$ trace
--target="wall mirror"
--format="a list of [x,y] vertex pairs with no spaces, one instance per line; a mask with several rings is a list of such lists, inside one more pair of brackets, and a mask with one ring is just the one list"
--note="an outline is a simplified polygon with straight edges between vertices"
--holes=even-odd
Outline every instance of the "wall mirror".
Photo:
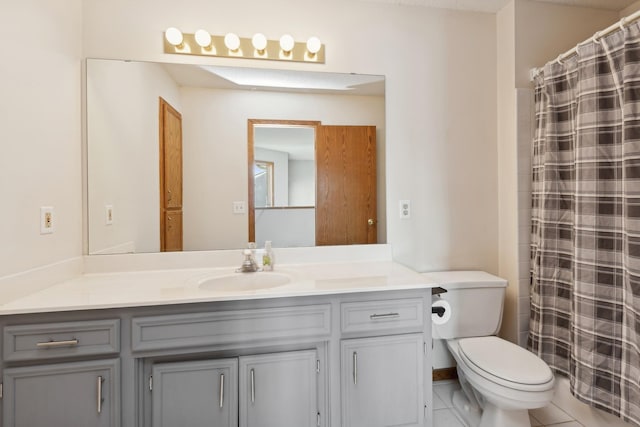
[[[377,181],[377,242],[386,242],[384,167],[385,126],[384,76],[258,69],[93,59],[87,59],[86,80],[88,254],[156,252],[163,250],[210,250],[243,248],[249,240],[249,217],[260,209],[285,207],[279,186],[283,181],[263,154],[259,166],[264,172],[264,207],[255,205],[255,194],[249,195],[249,182],[254,166],[249,164],[255,153],[249,153],[249,120],[310,121],[331,125],[375,126]],[[294,181],[288,184],[286,208],[311,208],[315,190],[309,182],[317,159],[302,158],[310,152],[301,144],[291,156]],[[282,239],[275,232],[268,234],[275,247],[312,245],[312,240],[301,242]],[[259,142],[257,150],[269,150],[267,142]],[[283,144],[287,136],[274,136]],[[267,134],[262,141],[275,137]]]

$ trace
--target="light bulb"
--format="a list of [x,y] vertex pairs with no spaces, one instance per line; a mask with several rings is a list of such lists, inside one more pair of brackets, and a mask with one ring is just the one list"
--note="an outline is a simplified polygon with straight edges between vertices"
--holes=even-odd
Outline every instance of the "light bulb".
[[280,46],[283,51],[288,53],[292,50],[295,44],[295,42],[292,36],[288,34],[284,34],[280,39]]
[[318,53],[321,48],[321,42],[319,38],[314,36],[308,39],[306,44],[308,52],[313,55],[317,53]]
[[232,51],[236,51],[240,46],[240,40],[238,36],[236,34],[232,33],[227,33],[225,36],[224,41],[225,45],[228,49]]
[[182,32],[178,29],[174,27],[169,27],[165,32],[165,37],[168,42],[169,43],[174,46],[178,46],[182,44],[183,40],[183,36]]
[[260,33],[256,33],[252,38],[252,44],[255,49],[261,52],[266,48],[267,44],[267,40],[264,34]]
[[203,48],[207,48],[210,47],[211,43],[211,35],[205,30],[200,29],[195,32],[195,39],[197,44]]

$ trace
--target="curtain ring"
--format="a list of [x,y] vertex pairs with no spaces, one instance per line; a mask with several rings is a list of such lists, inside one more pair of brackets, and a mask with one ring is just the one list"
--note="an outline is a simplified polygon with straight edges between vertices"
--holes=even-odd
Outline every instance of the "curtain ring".
[[592,38],[592,40],[594,43],[601,44],[601,39],[600,41],[601,33],[599,30],[598,32],[596,32]]
[[618,24],[621,31],[626,32],[627,30],[626,26],[627,22],[627,18],[625,17],[621,19]]
[[564,64],[561,59],[562,58],[562,54],[561,54],[556,58],[556,62],[560,65],[564,65]]

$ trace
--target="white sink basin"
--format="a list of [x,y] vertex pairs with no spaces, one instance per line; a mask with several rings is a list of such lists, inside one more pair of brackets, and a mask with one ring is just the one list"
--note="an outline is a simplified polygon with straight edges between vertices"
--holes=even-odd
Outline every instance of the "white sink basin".
[[285,285],[291,283],[291,278],[288,274],[273,272],[257,272],[255,273],[236,273],[202,280],[199,285],[200,289],[227,291],[246,291],[268,289]]

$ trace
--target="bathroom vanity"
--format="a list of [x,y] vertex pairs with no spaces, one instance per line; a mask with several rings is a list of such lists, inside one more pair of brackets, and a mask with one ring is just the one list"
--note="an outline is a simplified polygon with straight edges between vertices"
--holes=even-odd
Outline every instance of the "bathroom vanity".
[[431,426],[431,351],[430,288],[434,286],[427,278],[390,261],[303,264],[278,266],[276,272],[240,274],[229,268],[202,268],[86,274],[0,306],[0,325],[3,331],[2,360],[2,426],[101,426],[152,427],[188,425],[283,427],[325,426],[368,427],[396,425]]

